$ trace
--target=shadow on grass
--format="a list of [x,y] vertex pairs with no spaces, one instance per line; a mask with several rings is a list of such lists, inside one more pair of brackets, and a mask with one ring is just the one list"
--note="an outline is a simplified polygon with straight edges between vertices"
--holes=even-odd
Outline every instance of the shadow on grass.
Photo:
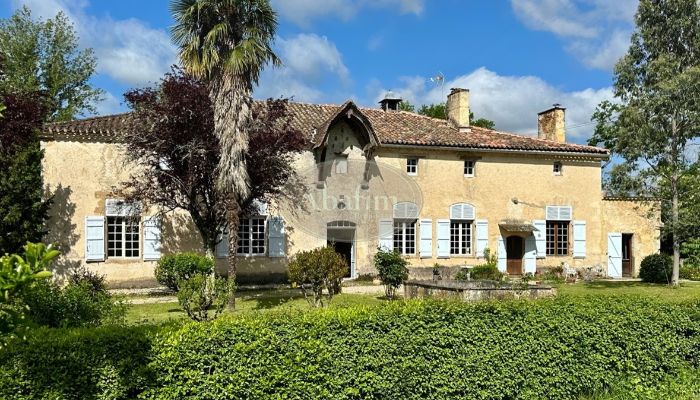
[[302,299],[304,298],[302,293],[298,291],[288,290],[282,291],[264,291],[253,293],[247,293],[241,297],[239,301],[244,302],[254,302],[253,310],[263,310],[272,309],[298,299]]

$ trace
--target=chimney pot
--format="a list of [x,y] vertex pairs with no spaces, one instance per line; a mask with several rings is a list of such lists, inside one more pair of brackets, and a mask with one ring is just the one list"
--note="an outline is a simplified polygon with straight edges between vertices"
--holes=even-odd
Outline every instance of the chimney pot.
[[381,109],[387,112],[398,112],[400,104],[402,100],[399,96],[395,95],[391,90],[385,94],[385,97],[379,102]]
[[469,131],[470,122],[469,118],[470,114],[469,101],[469,90],[461,88],[452,88],[448,96],[446,104],[448,120],[450,124],[461,131]]
[[564,143],[566,142],[565,127],[565,108],[560,105],[562,104],[555,103],[553,107],[538,114],[538,138]]

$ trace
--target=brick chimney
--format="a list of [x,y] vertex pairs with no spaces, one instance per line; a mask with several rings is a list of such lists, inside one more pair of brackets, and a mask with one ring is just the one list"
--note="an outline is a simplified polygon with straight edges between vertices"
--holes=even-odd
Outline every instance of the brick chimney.
[[450,124],[462,131],[466,132],[470,130],[469,126],[470,126],[469,91],[468,89],[456,88],[452,88],[450,93],[447,98],[447,104],[446,104],[448,120]]
[[565,129],[565,108],[558,104],[554,104],[553,107],[538,114],[538,138],[564,143],[566,142]]

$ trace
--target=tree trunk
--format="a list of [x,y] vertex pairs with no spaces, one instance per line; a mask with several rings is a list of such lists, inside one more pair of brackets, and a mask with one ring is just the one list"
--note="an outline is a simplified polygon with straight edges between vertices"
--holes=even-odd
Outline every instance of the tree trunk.
[[679,194],[677,174],[675,172],[671,182],[672,198],[672,228],[673,256],[673,265],[671,282],[672,286],[679,286],[680,255],[680,243],[678,235],[679,213]]
[[[228,203],[226,216],[227,218],[229,246],[228,265],[228,278],[231,284],[236,284],[236,258],[238,243],[239,217],[240,211],[240,207],[237,201],[233,200],[229,200]],[[235,309],[235,296],[231,295],[229,299],[228,307],[232,310]]]

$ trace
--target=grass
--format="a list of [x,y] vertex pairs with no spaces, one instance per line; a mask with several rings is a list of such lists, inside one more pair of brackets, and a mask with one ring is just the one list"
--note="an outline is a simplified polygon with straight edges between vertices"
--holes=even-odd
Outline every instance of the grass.
[[[700,301],[700,282],[685,282],[678,288],[672,288],[668,286],[626,281],[622,282],[606,281],[597,281],[592,283],[561,284],[556,286],[560,296],[597,296],[606,295],[643,296],[659,298],[672,302]],[[311,308],[298,290],[289,289],[238,292],[234,314],[239,314],[275,310],[280,311],[307,310]],[[127,321],[131,324],[158,323],[170,320],[177,320],[186,318],[185,313],[174,298],[168,302],[141,304],[134,304],[128,309]],[[353,294],[341,294],[333,298],[328,308],[340,308],[360,305],[365,306],[373,306],[381,304],[387,301],[375,295]],[[144,295],[131,299],[144,299]]]
[[[279,290],[267,290],[239,292],[236,296],[236,310],[232,313],[239,314],[255,312],[278,311],[307,310],[311,308],[306,300],[298,290],[286,289]],[[185,318],[187,316],[174,298],[169,302],[140,304],[134,304],[129,307],[127,318],[129,324],[157,323]],[[353,294],[342,294],[334,296],[328,308],[341,308],[355,306],[373,306],[381,304],[386,301],[379,297],[373,295]]]

